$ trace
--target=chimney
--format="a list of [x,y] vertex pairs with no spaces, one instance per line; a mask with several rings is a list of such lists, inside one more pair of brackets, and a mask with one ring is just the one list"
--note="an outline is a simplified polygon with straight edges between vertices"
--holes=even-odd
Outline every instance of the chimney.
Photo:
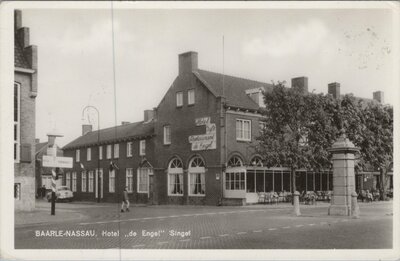
[[22,27],[22,14],[21,10],[14,10],[14,29],[15,31],[20,28]]
[[183,53],[179,55],[179,75],[182,75],[187,73],[191,73],[192,71],[196,71],[198,68],[198,53],[196,52],[191,51],[189,52]]
[[334,97],[332,98],[339,99],[340,97],[340,83],[334,82],[333,83],[329,83],[328,86],[328,94],[332,95]]
[[380,91],[375,91],[377,92],[373,92],[373,99],[383,104],[384,102],[384,92]]
[[126,125],[131,123],[127,121],[123,121],[122,120],[121,125]]
[[88,124],[83,124],[82,127],[82,136],[87,134],[88,133],[92,131],[92,125]]
[[150,122],[154,117],[154,110],[145,110],[144,113],[144,122]]
[[300,89],[303,94],[307,94],[308,92],[308,78],[306,77],[295,77],[297,78],[292,78],[292,88]]

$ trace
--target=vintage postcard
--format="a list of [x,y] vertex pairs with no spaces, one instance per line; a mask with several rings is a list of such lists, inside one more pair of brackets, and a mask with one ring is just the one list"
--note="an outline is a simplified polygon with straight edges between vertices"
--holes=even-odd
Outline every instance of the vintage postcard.
[[399,48],[399,2],[162,2],[57,2],[4,1],[0,4],[1,22],[1,94],[0,259],[59,260],[347,260],[399,260],[399,197],[398,162]]

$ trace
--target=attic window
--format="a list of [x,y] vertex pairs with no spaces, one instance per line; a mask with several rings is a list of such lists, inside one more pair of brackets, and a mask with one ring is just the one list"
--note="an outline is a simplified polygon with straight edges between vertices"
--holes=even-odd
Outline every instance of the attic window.
[[264,101],[263,98],[263,91],[265,90],[264,87],[259,87],[257,88],[249,89],[245,91],[248,96],[261,107],[265,107]]

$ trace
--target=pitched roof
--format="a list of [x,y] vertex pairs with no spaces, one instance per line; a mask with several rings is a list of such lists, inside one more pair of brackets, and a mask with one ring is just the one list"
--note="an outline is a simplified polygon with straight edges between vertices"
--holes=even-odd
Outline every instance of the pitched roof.
[[100,129],[100,133],[97,131],[93,131],[81,136],[64,146],[63,149],[70,149],[87,146],[91,145],[98,144],[98,139],[100,139],[100,143],[104,144],[127,139],[131,139],[154,135],[154,122],[144,122],[142,121],[140,122],[131,123],[103,129]]
[[252,109],[259,109],[259,105],[255,102],[246,94],[246,90],[255,88],[264,87],[265,91],[272,91],[273,85],[271,84],[255,81],[232,76],[220,74],[203,70],[198,70],[193,72],[200,81],[216,96],[222,96],[222,89],[224,84],[224,96],[226,97],[226,101],[227,105],[243,108]]
[[22,47],[18,44],[17,40],[15,38],[14,43],[14,66],[17,67],[28,69],[31,69],[31,67],[28,61],[24,55]]

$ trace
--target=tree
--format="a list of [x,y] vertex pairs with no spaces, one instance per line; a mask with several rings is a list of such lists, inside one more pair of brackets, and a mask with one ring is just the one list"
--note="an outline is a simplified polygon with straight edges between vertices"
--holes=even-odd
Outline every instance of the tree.
[[296,191],[296,186],[295,171],[302,168],[319,170],[330,166],[330,154],[326,151],[327,146],[331,145],[335,137],[335,128],[326,112],[326,108],[330,108],[334,101],[325,97],[321,94],[305,94],[294,88],[288,88],[284,86],[284,82],[279,82],[273,86],[273,91],[264,93],[264,100],[266,107],[262,112],[263,116],[264,127],[261,134],[257,139],[259,143],[256,149],[263,159],[267,167],[278,166],[285,166],[290,168],[292,181],[292,192]]

